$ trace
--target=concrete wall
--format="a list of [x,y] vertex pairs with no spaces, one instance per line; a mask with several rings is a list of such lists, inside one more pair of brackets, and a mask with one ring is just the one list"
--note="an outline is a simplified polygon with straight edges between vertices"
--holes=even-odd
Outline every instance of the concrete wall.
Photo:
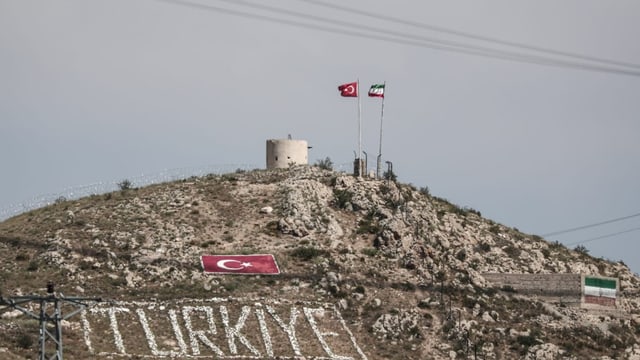
[[[616,307],[616,300],[604,297],[592,298],[585,302],[584,289],[585,275],[579,274],[515,274],[487,273],[482,275],[486,280],[492,283],[498,288],[511,287],[519,294],[541,297],[547,301],[560,302],[570,305],[578,306],[589,308],[593,306]],[[617,282],[617,291],[619,295],[619,283],[618,279],[598,276],[588,276],[591,277],[613,280]]]
[[514,289],[517,293],[527,295],[533,295],[544,298],[547,300],[577,305],[581,303],[582,294],[581,274],[512,274],[490,273],[482,275],[485,279],[500,288],[508,286]]
[[266,141],[266,161],[267,169],[286,168],[290,166],[290,164],[303,165],[308,165],[308,148],[307,141],[303,140],[281,139],[271,139]]

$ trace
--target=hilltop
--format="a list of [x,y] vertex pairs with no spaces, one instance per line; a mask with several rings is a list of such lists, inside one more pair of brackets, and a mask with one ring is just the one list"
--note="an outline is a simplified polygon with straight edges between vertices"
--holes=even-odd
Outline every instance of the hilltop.
[[[64,201],[16,216],[0,223],[0,295],[6,298],[28,294],[45,294],[45,283],[53,281],[57,292],[72,296],[98,297],[109,300],[65,321],[63,327],[66,358],[163,357],[321,359],[640,359],[640,298],[640,280],[625,264],[591,257],[586,250],[576,251],[482,217],[479,211],[458,206],[414,186],[385,180],[362,179],[316,167],[295,166],[288,169],[243,171],[219,176],[212,175]],[[617,279],[615,306],[583,306],[569,296],[522,290],[516,285],[497,283],[490,274],[536,274],[541,279],[560,274]],[[38,322],[5,308],[0,319],[0,357],[10,359],[36,358]],[[280,275],[204,275],[199,256],[215,254],[273,254],[281,271]]]

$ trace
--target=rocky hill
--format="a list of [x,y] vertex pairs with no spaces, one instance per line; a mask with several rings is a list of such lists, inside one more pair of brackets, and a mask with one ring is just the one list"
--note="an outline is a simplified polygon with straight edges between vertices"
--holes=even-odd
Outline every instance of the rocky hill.
[[[52,281],[56,298],[102,298],[99,302],[61,322],[66,359],[106,358],[348,359],[640,359],[639,280],[624,264],[591,257],[586,250],[576,251],[481,217],[478,211],[457,206],[413,186],[384,180],[363,179],[314,167],[293,167],[285,170],[240,172],[219,176],[213,175],[65,201],[0,222],[0,294],[6,303],[26,295],[48,296],[44,285]],[[552,284],[544,282],[545,274],[571,274],[618,279],[614,306],[583,306],[548,291]],[[0,306],[0,359],[37,358],[39,322],[8,306]],[[204,274],[200,256],[219,254],[273,254],[281,272],[277,275]],[[540,292],[524,291],[516,286],[495,283],[488,274],[538,274]],[[21,305],[37,314],[41,306],[37,301]],[[74,310],[73,305],[60,308],[63,315]]]

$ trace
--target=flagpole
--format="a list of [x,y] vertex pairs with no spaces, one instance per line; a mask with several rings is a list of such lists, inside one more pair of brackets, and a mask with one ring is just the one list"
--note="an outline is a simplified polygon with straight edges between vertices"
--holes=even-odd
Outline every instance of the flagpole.
[[384,92],[386,92],[386,82],[387,81],[383,82],[383,92],[381,110],[380,131],[379,147],[379,151],[377,159],[377,168],[376,175],[378,179],[382,177],[380,173],[381,169],[382,143],[382,135],[384,108],[384,98],[385,100]]
[[361,105],[359,83],[359,77],[357,80],[357,86],[358,108],[358,157],[357,155],[358,176],[361,177],[362,175],[362,130],[361,109]]

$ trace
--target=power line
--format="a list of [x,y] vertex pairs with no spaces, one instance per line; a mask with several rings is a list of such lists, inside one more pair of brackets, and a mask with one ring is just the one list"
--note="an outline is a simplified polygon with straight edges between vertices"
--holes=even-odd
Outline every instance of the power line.
[[428,24],[411,21],[389,16],[329,3],[317,0],[297,0],[315,5],[351,13],[376,19],[433,31],[444,33],[481,41],[528,50],[540,52],[583,60],[591,61],[606,64],[640,69],[640,65],[632,63],[618,61],[552,49],[499,39],[445,28]]
[[627,230],[614,233],[600,236],[584,240],[571,243],[567,244],[567,246],[575,245],[577,244],[581,244],[593,241],[611,237],[640,230],[640,227],[636,227],[638,228],[634,228]]
[[541,236],[545,237],[563,234],[577,231],[589,228],[591,228],[603,225],[621,221],[640,216],[640,213],[639,213],[626,216],[613,219],[600,222],[581,226],[562,230],[556,231],[549,233],[541,235]]
[[[223,13],[230,15],[254,19],[327,32],[343,35],[370,39],[413,46],[454,52],[526,63],[576,69],[634,76],[640,76],[640,71],[628,70],[583,63],[579,63],[524,54],[503,51],[460,43],[414,36],[409,34],[395,33],[397,37],[383,36],[318,25],[258,14],[181,0],[156,0],[201,10]],[[297,16],[347,27],[351,27],[390,34],[388,31],[362,25],[357,25],[332,19],[323,18],[315,16],[293,12],[288,10],[241,2],[232,2],[237,5],[252,7],[288,15],[298,14]],[[410,40],[406,38],[413,38],[418,40]]]

